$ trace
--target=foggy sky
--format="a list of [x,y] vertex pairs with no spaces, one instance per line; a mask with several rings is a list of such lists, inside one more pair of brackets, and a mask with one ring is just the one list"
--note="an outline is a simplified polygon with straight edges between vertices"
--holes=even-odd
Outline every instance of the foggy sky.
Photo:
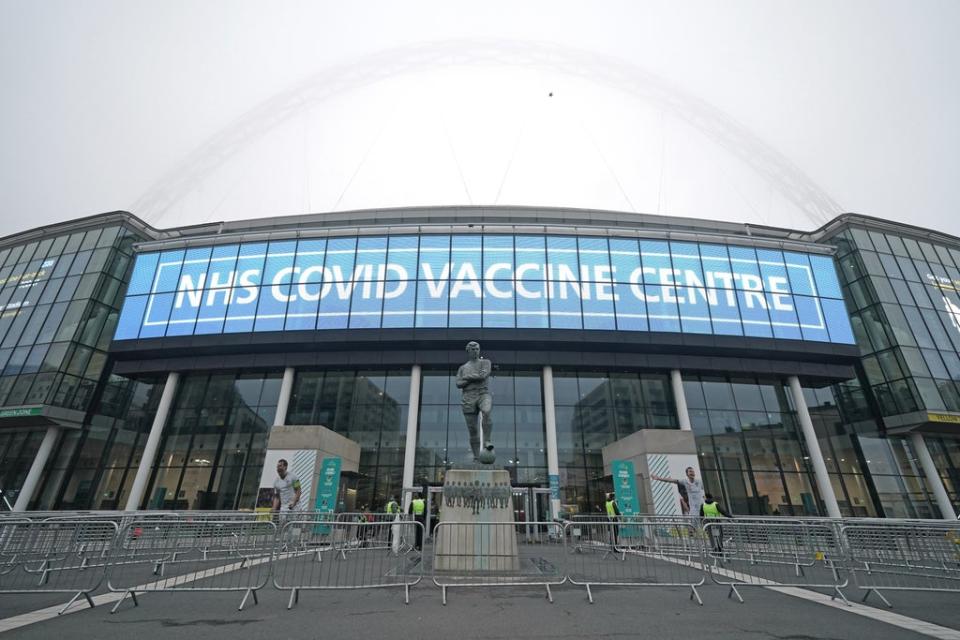
[[[373,207],[472,203],[594,207],[813,228],[816,222],[802,216],[770,183],[676,113],[624,89],[509,57],[525,43],[549,43],[557,52],[622,61],[685,99],[735,120],[737,136],[762,141],[836,202],[840,210],[905,221],[960,235],[960,43],[960,2],[772,2],[612,3],[532,2],[436,3],[25,1],[1,0],[0,22],[0,235],[98,212],[126,209],[161,227],[207,221]],[[146,195],[168,188],[195,154],[231,133],[253,112],[256,131],[164,210],[136,210]],[[369,63],[378,52],[395,51],[407,61],[418,44],[434,53],[475,46],[479,38],[502,44],[505,56],[495,63],[449,66],[439,62],[409,73],[390,73],[388,63]],[[293,91],[317,92],[346,78],[329,73],[350,68],[358,75],[343,91],[305,105],[290,118],[275,123],[267,106]]]

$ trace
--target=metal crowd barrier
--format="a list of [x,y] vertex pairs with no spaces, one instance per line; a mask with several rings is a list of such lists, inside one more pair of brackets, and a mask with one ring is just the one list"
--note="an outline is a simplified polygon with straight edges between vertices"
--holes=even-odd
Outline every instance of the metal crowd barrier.
[[888,590],[937,591],[960,592],[960,525],[956,523],[924,523],[882,524],[876,521],[872,523],[852,523],[843,525],[841,529],[846,555],[845,568],[853,575],[856,588],[864,591],[863,602],[873,593],[888,607],[893,607],[880,591]]
[[746,586],[788,586],[830,589],[846,603],[846,597],[841,590],[848,585],[848,578],[840,576],[844,551],[837,528],[830,522],[800,522],[796,521],[776,522],[742,522],[738,520],[707,521],[703,529],[706,552],[711,560],[710,573],[712,581],[719,585],[729,587],[728,597],[735,595],[742,604],[743,600],[738,588]]
[[536,585],[545,587],[548,600],[553,603],[551,586],[560,585],[566,580],[564,542],[562,525],[556,522],[470,523],[440,522],[434,531],[433,554],[433,583],[441,588],[443,604],[447,602],[447,591],[449,587],[524,586]]
[[106,572],[106,562],[91,563],[91,559],[109,556],[117,534],[117,525],[112,522],[84,519],[41,522],[3,518],[0,522],[0,593],[73,593],[73,597],[57,612],[61,614],[82,596],[92,608],[94,604],[90,594],[101,586]]
[[590,603],[594,602],[592,590],[594,586],[673,587],[690,588],[690,599],[703,604],[697,588],[703,585],[706,579],[701,532],[697,526],[687,518],[643,517],[623,518],[568,522],[563,529],[568,548],[566,575],[570,583],[585,587]]
[[188,591],[243,591],[244,595],[239,606],[241,611],[250,597],[257,603],[257,594],[268,582],[277,529],[273,522],[265,521],[202,520],[189,522],[177,519],[133,521],[120,530],[108,574],[108,590],[124,594],[110,613],[116,612],[128,595],[137,606],[137,593]]
[[[413,547],[418,530],[423,528],[422,523],[400,520],[394,521],[351,523],[340,522],[320,523],[312,517],[290,517],[281,527],[273,563],[273,584],[278,590],[290,590],[288,609],[298,602],[300,590],[333,590],[404,587],[405,602],[409,603],[409,588],[419,583],[423,575],[423,561],[421,551]],[[317,527],[330,528],[326,535],[336,560],[322,563],[320,553],[312,553],[307,550]],[[358,541],[386,541],[388,546],[367,546]]]
[[[390,549],[392,542],[391,527],[364,527],[363,524],[393,524],[399,521],[412,522],[414,517],[400,514],[378,513],[344,512],[336,514],[336,522],[342,526],[343,534],[338,541],[342,553],[358,548],[371,549]],[[410,544],[414,544],[411,539]]]

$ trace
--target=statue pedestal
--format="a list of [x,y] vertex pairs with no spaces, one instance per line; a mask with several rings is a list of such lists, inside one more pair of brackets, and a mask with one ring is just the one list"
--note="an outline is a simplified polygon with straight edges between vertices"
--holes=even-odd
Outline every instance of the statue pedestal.
[[477,464],[462,468],[454,468],[446,472],[439,526],[435,533],[435,569],[439,571],[489,573],[519,571],[517,542],[514,524],[512,493],[509,472]]

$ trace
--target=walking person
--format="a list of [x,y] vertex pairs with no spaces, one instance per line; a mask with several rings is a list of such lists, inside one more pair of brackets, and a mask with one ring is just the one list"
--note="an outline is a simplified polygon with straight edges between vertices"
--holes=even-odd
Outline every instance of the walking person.
[[[699,515],[705,520],[704,525],[708,524],[708,519],[715,519],[723,517],[728,518],[733,517],[716,502],[711,494],[707,493],[704,497],[704,501],[701,506]],[[723,534],[722,527],[716,525],[708,528],[710,535],[712,547],[714,552],[719,554],[723,554]]]
[[685,478],[678,480],[662,477],[651,474],[650,478],[657,481],[676,484],[680,490],[681,496],[686,495],[687,510],[683,514],[696,517],[700,512],[700,508],[704,501],[704,489],[701,480],[697,478],[695,469],[692,467],[687,467],[685,471]]

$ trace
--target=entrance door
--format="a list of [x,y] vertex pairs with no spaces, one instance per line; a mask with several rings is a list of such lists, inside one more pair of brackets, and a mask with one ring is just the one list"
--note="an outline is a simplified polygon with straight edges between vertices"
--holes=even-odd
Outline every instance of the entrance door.
[[553,518],[551,514],[551,490],[547,488],[531,488],[532,498],[532,506],[535,520],[539,522],[551,522]]
[[[442,506],[442,497],[443,487],[439,486],[430,486],[426,497],[425,508],[424,537],[430,538],[436,525],[439,521],[439,513]],[[422,489],[406,487],[403,490],[402,502],[407,504],[415,498],[422,497]],[[406,499],[409,493],[409,500]]]
[[434,529],[439,521],[439,517],[442,506],[442,499],[443,487],[439,486],[432,486],[428,488],[428,498],[426,508],[425,537],[432,539]]

